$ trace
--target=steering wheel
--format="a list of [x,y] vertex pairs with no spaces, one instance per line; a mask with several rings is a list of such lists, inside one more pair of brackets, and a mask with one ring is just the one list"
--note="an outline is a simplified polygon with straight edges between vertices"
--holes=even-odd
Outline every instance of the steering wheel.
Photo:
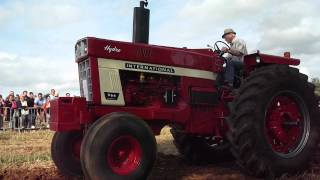
[[[221,50],[218,45],[219,43],[223,45],[229,49],[230,49],[230,46],[226,43],[222,41],[216,41],[214,44],[214,48],[213,48],[215,52],[219,54],[219,57],[223,59],[224,63],[228,62],[226,61],[228,60],[224,57],[222,56],[226,53],[222,51]],[[208,46],[212,48],[212,47],[208,45]]]
[[222,41],[216,41],[214,45],[214,50],[218,52],[221,56],[225,53],[223,52],[222,52],[218,45],[219,43],[224,45],[225,46],[229,49],[230,49],[230,46],[226,43]]

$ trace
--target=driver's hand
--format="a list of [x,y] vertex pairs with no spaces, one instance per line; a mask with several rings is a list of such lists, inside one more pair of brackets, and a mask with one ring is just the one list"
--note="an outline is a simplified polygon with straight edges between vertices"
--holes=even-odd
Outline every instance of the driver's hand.
[[222,52],[227,53],[229,49],[226,47],[222,47],[221,50]]

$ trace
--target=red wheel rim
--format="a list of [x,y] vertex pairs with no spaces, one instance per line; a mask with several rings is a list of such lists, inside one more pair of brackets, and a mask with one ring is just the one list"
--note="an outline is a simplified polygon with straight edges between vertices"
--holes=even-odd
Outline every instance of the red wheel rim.
[[138,168],[139,164],[140,166],[142,152],[140,144],[137,139],[131,136],[121,136],[114,140],[110,146],[110,147],[107,152],[107,161],[110,167],[114,173],[121,175],[125,175],[129,174]]
[[80,151],[81,147],[82,139],[83,138],[80,137],[76,138],[72,141],[71,146],[72,150],[72,154],[76,159],[80,160]]
[[291,157],[297,155],[304,147],[308,139],[310,128],[309,117],[306,110],[304,103],[301,98],[297,94],[285,92],[286,93],[280,93],[272,98],[272,99],[268,106],[265,121],[265,132],[267,136],[267,141],[271,146],[273,151],[280,155],[284,157]]

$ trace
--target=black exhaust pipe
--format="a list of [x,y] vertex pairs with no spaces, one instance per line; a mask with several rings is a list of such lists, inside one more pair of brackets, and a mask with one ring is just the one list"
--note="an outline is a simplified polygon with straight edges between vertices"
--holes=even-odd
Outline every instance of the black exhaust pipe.
[[136,7],[134,8],[133,27],[133,42],[136,43],[143,43],[148,44],[149,42],[149,28],[150,14],[150,10],[145,8],[148,4],[147,0],[143,1],[140,1],[140,7]]

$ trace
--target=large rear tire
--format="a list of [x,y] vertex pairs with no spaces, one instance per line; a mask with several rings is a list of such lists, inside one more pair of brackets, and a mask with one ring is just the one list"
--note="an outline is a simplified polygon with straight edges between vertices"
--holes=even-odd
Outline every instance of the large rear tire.
[[232,144],[231,150],[236,158],[238,163],[245,171],[251,175],[261,177],[276,177],[285,173],[292,174],[296,174],[305,170],[308,166],[316,150],[319,138],[319,115],[316,98],[314,92],[314,86],[308,82],[308,77],[298,72],[300,70],[284,65],[270,65],[259,69],[253,72],[251,76],[247,78],[240,88],[237,96],[231,105],[231,114],[228,120],[230,130],[229,139]]
[[74,131],[72,132],[56,132],[53,137],[51,147],[51,151],[52,159],[55,164],[60,172],[64,175],[69,176],[82,176],[82,172],[80,160],[80,150],[82,138],[82,132]]
[[182,129],[174,125],[170,130],[174,140],[173,142],[179,152],[187,162],[194,164],[199,164],[214,163],[226,161],[233,159],[233,155],[231,153],[229,149],[230,147],[229,142],[225,139],[216,139],[213,137],[202,137],[189,135],[184,133]]
[[156,159],[156,143],[154,135],[148,125],[141,119],[131,114],[119,112],[120,113],[112,113],[97,120],[89,129],[85,136],[81,149],[81,162],[86,178],[93,180],[102,180],[106,179],[115,180],[141,180],[147,178],[153,166]]

